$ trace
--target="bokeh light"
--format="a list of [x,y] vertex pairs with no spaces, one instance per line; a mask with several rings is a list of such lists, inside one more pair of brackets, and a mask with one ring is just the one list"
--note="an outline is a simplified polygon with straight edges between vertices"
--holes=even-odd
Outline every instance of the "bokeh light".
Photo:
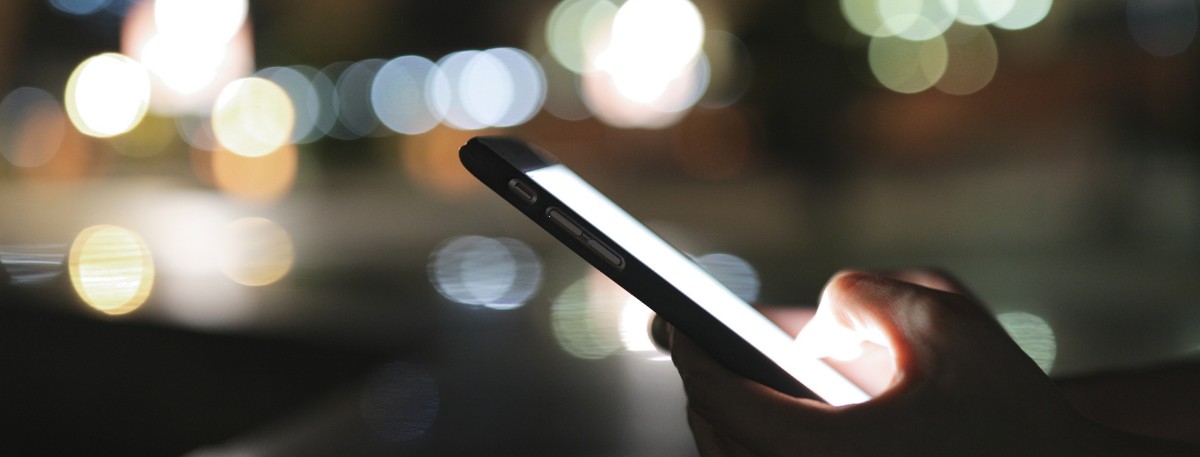
[[491,56],[502,65],[511,78],[511,101],[498,120],[490,124],[497,127],[507,127],[522,124],[531,118],[542,108],[546,95],[546,77],[539,63],[534,58],[524,51],[514,48],[497,48],[485,51],[484,54]]
[[21,87],[6,95],[0,103],[0,153],[12,164],[21,167],[36,167],[44,164],[56,154],[62,145],[67,121],[62,108],[52,95],[40,89],[29,87]]
[[0,262],[12,284],[22,286],[40,285],[51,282],[62,272],[62,268],[67,255],[67,246],[60,244],[31,244],[27,245],[0,246]]
[[149,71],[152,91],[150,110],[161,115],[209,115],[222,88],[236,80],[250,75],[254,69],[253,38],[246,20],[246,0],[220,0],[213,2],[190,0],[134,1],[124,15],[121,34],[121,48],[123,53],[144,64]]
[[261,78],[252,77],[233,82],[222,91],[213,110],[212,125],[216,137],[224,147],[238,154],[253,157],[269,154],[289,142],[295,122],[295,112],[287,93],[275,83]]
[[433,424],[439,410],[440,400],[439,391],[435,380],[426,370],[418,366],[404,362],[392,362],[379,367],[365,380],[360,401],[360,405],[363,418],[370,428],[382,438],[395,442],[407,441],[420,436]]
[[386,63],[380,59],[371,59],[351,64],[341,73],[336,84],[338,118],[343,126],[350,132],[353,137],[361,137],[373,135],[379,130],[380,122],[376,116],[372,104],[372,83],[379,69]]
[[1137,44],[1153,55],[1165,57],[1182,53],[1190,46],[1195,37],[1198,20],[1197,6],[1195,0],[1129,0],[1127,6],[1127,20],[1129,30]]
[[1003,17],[993,23],[996,27],[1012,30],[1018,30],[1030,27],[1042,21],[1048,14],[1053,4],[1053,0],[1016,0],[1011,11]]
[[67,13],[79,15],[85,15],[94,13],[105,7],[111,0],[50,0],[49,2],[54,8]]
[[64,99],[70,120],[82,133],[97,137],[108,137],[123,133],[137,125],[146,113],[150,99],[150,81],[145,66],[123,55],[112,53],[105,53],[86,60],[75,69],[68,82]]
[[112,315],[125,314],[141,306],[150,295],[155,275],[154,265],[149,249],[138,235],[124,228],[100,224],[84,230],[74,241],[69,256],[69,273],[76,292],[87,304],[100,311]]
[[389,61],[378,71],[371,87],[371,104],[376,115],[383,124],[394,131],[410,135],[423,133],[431,129],[441,121],[441,117],[429,105],[426,100],[431,81],[445,78],[438,74],[441,70],[432,62],[420,56],[404,56]]
[[733,104],[747,91],[753,78],[754,64],[748,50],[742,41],[728,32],[713,30],[706,33],[703,48],[704,55],[708,62],[710,70],[709,84],[699,102],[700,106],[708,108],[723,108]]
[[1038,316],[1024,312],[1010,312],[997,315],[997,319],[1009,335],[1038,365],[1045,372],[1049,374],[1053,367],[1057,351],[1056,341],[1053,330],[1045,320]]
[[693,4],[686,0],[629,0],[621,6],[613,21],[611,43],[596,59],[596,68],[603,70],[612,76],[613,84],[622,95],[633,101],[648,104],[660,98],[670,83],[684,73],[700,53],[704,35],[704,24],[699,12]]
[[660,352],[651,339],[649,329],[651,321],[655,314],[645,305],[634,297],[630,297],[623,306],[620,317],[619,332],[622,344],[627,351],[638,353],[651,353],[657,356]]
[[320,114],[321,107],[317,91],[310,80],[308,75],[315,75],[317,70],[304,66],[293,67],[271,67],[258,71],[255,76],[266,79],[278,85],[288,96],[293,106],[295,116],[289,143],[302,143],[309,142]]
[[872,37],[868,49],[868,61],[872,72],[881,84],[894,91],[904,93],[917,93],[932,87],[942,76],[946,70],[948,57],[948,49],[944,38],[940,35],[926,41],[914,41],[896,37]]
[[553,333],[561,348],[574,357],[585,359],[601,359],[610,355],[622,347],[620,335],[621,312],[629,297],[622,300],[619,294],[614,293],[591,284],[602,280],[596,277],[597,272],[575,282],[558,295],[551,305],[550,315]]
[[[514,56],[514,51],[497,49],[486,51],[464,51],[451,54],[438,61],[438,66],[445,78],[434,72],[428,84],[429,89],[428,100],[432,109],[451,127],[466,130],[474,130],[492,126],[505,126],[526,121],[539,108],[544,97],[544,78],[539,67],[530,59],[526,62],[523,53]],[[539,80],[517,81],[516,77],[535,77]],[[518,101],[517,96],[525,97]]]
[[181,138],[189,145],[194,148],[206,151],[214,151],[222,148],[217,138],[212,126],[212,118],[209,116],[196,116],[182,115],[175,118],[176,130]]
[[958,25],[948,30],[944,37],[948,47],[947,64],[945,72],[935,85],[942,92],[957,95],[967,95],[980,90],[992,80],[998,65],[998,50],[994,39],[987,27]]
[[703,267],[707,272],[740,298],[748,303],[754,303],[758,299],[760,288],[760,280],[757,271],[745,260],[732,254],[718,253],[711,253],[695,259],[696,263]]
[[942,33],[954,23],[960,9],[960,1],[954,0],[841,0],[840,4],[843,15],[854,29],[864,35],[876,37],[898,36],[902,38],[918,41],[930,39]]
[[[222,149],[210,152],[211,167],[208,171],[211,175],[213,185],[226,194],[240,201],[257,204],[267,204],[276,202],[286,196],[291,189],[298,171],[298,153],[295,145],[287,145],[262,156],[250,157],[238,154]],[[198,175],[205,170],[196,170]]]
[[252,217],[237,220],[224,227],[219,259],[221,270],[228,278],[240,284],[251,286],[261,286],[273,283],[281,279],[291,270],[295,256],[294,247],[291,238],[285,230],[274,222],[264,218]]
[[155,0],[154,11],[155,21],[161,35],[177,35],[194,41],[224,42],[229,40],[241,27],[247,16],[248,0]]
[[433,286],[446,298],[463,304],[480,305],[495,309],[509,309],[521,306],[537,292],[542,280],[542,265],[535,253],[526,245],[518,240],[503,238],[496,239],[478,236],[463,236],[446,241],[436,249],[430,259],[429,276]]
[[957,19],[961,23],[969,25],[986,25],[997,21],[1009,14],[1016,4],[1017,0],[959,0],[959,5]]
[[611,38],[612,22],[619,8],[609,0],[564,0],[555,7],[548,19],[546,27],[546,43],[550,53],[561,66],[576,73],[592,70],[590,60],[604,50],[609,44]]
[[339,127],[338,122],[338,99],[334,79],[329,75],[337,76],[336,72],[340,72],[339,64],[333,64],[321,70],[311,77],[311,81],[315,90],[320,108],[315,121],[315,128],[311,135],[303,141],[315,141],[323,136],[333,134],[335,127]]
[[602,121],[613,126],[623,128],[645,128],[652,129],[663,128],[673,125],[683,118],[689,108],[701,98],[707,87],[709,76],[708,61],[701,55],[685,72],[669,82],[658,98],[648,103],[642,103],[628,98],[617,88],[614,77],[606,72],[593,72],[583,76],[583,88],[584,100],[589,109]]

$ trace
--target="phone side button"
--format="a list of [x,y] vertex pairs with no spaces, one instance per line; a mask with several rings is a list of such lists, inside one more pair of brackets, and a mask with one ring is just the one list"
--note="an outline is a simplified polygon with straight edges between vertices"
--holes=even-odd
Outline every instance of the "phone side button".
[[547,214],[551,220],[569,232],[574,236],[578,237],[582,235],[583,233],[582,229],[578,227],[575,223],[554,208],[550,208],[547,212]]
[[615,267],[622,267],[623,261],[620,256],[617,255],[594,239],[589,239],[587,245],[594,251]]

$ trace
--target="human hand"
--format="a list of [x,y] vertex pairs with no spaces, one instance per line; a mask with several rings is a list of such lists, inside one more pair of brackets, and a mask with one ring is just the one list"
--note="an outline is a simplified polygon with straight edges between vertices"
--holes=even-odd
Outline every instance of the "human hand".
[[[896,367],[874,399],[861,404],[835,408],[820,402],[788,396],[729,372],[681,333],[672,332],[672,357],[680,372],[689,399],[688,418],[702,456],[920,456],[1155,455],[1195,455],[1196,450],[1124,434],[1089,421],[1073,409],[1053,383],[1009,337],[989,312],[948,276],[930,272],[910,272],[886,276],[861,272],[844,272],[834,276],[824,290],[816,316],[800,334],[800,343],[814,342],[814,336],[853,333],[886,349]],[[841,338],[840,344],[857,343],[854,339]]]

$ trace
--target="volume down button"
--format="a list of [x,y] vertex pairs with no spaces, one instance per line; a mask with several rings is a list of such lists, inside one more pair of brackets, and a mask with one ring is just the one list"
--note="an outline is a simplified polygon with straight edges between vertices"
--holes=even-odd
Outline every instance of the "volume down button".
[[623,260],[614,253],[594,239],[589,239],[586,244],[594,251],[615,267],[622,267]]

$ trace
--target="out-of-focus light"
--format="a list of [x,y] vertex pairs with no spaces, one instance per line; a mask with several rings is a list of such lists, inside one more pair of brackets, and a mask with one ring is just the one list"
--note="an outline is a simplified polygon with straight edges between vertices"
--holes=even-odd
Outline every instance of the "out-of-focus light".
[[429,81],[445,78],[441,71],[433,62],[418,56],[403,56],[387,62],[377,73],[371,88],[371,104],[376,115],[383,124],[394,131],[410,135],[423,133],[431,129],[441,121],[440,116],[426,103],[426,96],[430,87]]
[[[258,204],[269,204],[282,199],[291,189],[296,177],[298,168],[298,155],[295,145],[286,145],[263,156],[248,157],[222,149],[211,152],[211,173],[213,184],[224,193],[238,200]],[[204,170],[197,170],[198,175]]]
[[50,4],[58,10],[72,14],[81,15],[85,15],[94,13],[105,7],[111,0],[50,0]]
[[[294,108],[295,118],[289,143],[300,143],[312,133],[321,108],[316,90],[306,74],[293,67],[270,67],[255,73],[258,77],[266,79],[276,84],[286,92]],[[309,72],[315,74],[316,70],[298,65]]]
[[659,352],[650,337],[649,328],[650,322],[654,315],[653,311],[634,297],[630,297],[622,308],[619,329],[621,340],[626,350],[632,352]]
[[940,35],[929,40],[921,41],[913,41],[895,37],[872,37],[868,50],[868,62],[873,73],[882,85],[894,91],[904,93],[917,93],[932,87],[942,76],[946,70],[948,55],[946,40]]
[[373,109],[371,92],[374,79],[378,71],[386,62],[380,59],[372,59],[354,63],[344,70],[338,79],[336,87],[338,98],[337,110],[340,121],[354,136],[359,137],[374,135],[379,129],[380,122]]
[[158,1],[140,1],[132,4],[122,26],[122,49],[125,54],[145,64],[151,76],[152,93],[150,111],[167,116],[209,114],[222,88],[231,82],[251,74],[254,68],[252,37],[245,20],[245,0],[222,0],[211,2],[192,0],[162,0]]
[[294,261],[294,247],[290,237],[284,229],[274,222],[264,218],[252,217],[236,220],[224,228],[221,246],[220,259],[221,270],[227,277],[240,284],[251,286],[261,286],[273,283],[281,279],[290,271]]
[[5,270],[11,283],[15,285],[25,286],[45,284],[50,282],[60,274],[67,252],[67,246],[60,244],[31,244],[33,245],[0,246],[0,264]]
[[625,128],[663,128],[675,124],[704,95],[709,79],[709,68],[707,59],[701,54],[686,71],[669,82],[657,98],[648,103],[642,103],[626,97],[617,86],[614,77],[606,72],[593,72],[583,76],[584,100],[593,113],[602,121],[610,125]]
[[150,294],[155,275],[154,264],[148,248],[138,235],[126,229],[114,226],[100,225],[87,228],[74,240],[69,257],[69,273],[76,292],[88,304],[99,311],[112,315],[125,314],[141,306]]
[[439,410],[440,400],[438,388],[435,379],[424,369],[405,362],[392,362],[382,366],[368,377],[363,387],[360,403],[363,418],[370,428],[384,439],[395,442],[407,441],[420,436],[433,424]]
[[1007,15],[1014,7],[1017,0],[960,0],[958,9],[957,20],[962,23],[969,25],[983,25],[990,24],[999,20]]
[[109,137],[128,131],[139,123],[146,113],[150,97],[150,82],[148,73],[143,65],[123,55],[112,53],[105,53],[86,60],[75,69],[68,82],[64,99],[70,120],[82,133],[97,137]]
[[698,105],[708,108],[723,108],[733,104],[746,92],[752,80],[754,65],[748,50],[739,38],[729,33],[717,30],[706,32],[703,48],[704,55],[707,59],[710,69],[709,83]]
[[[313,75],[311,79],[320,108],[314,124],[314,131],[301,142],[310,142],[332,133],[338,125],[338,104],[336,87],[334,83],[334,78],[330,77],[331,71],[341,72],[334,64],[329,66]],[[338,75],[333,73],[334,77]]]
[[960,2],[955,0],[840,0],[843,15],[853,28],[864,35],[876,37],[898,36],[902,38],[919,41],[929,39],[945,31],[955,20],[960,8]]
[[497,129],[480,130],[472,131],[460,130],[443,125],[439,125],[424,134],[399,137],[400,161],[407,176],[419,187],[441,196],[457,198],[469,195],[473,192],[487,190],[462,166],[457,150],[471,138],[477,135],[495,135],[503,132]]
[[1186,50],[1194,40],[1197,29],[1198,19],[1196,2],[1192,0],[1129,0],[1127,7],[1127,19],[1129,30],[1137,44],[1153,55],[1164,57],[1176,55]]
[[546,54],[540,60],[546,79],[547,92],[543,108],[552,115],[561,119],[573,121],[583,120],[591,116],[591,112],[583,101],[582,94],[581,79],[579,75],[562,66],[552,55]]
[[287,93],[275,83],[261,78],[245,78],[232,83],[222,91],[213,110],[212,125],[217,138],[223,146],[236,153],[250,157],[261,156],[272,152],[287,143],[291,139],[292,129],[295,123],[295,112]]
[[992,24],[1003,29],[1016,30],[1030,27],[1042,21],[1048,14],[1053,4],[1053,0],[1016,0],[1011,11],[1003,17]]
[[590,282],[599,281],[590,275],[568,286],[552,303],[550,314],[552,330],[560,346],[571,355],[583,359],[601,359],[610,355],[620,349],[622,343],[619,330],[622,308],[629,299],[614,302],[599,296],[591,290]]
[[546,43],[550,53],[562,66],[576,73],[592,70],[590,61],[607,47],[611,38],[612,22],[619,8],[609,0],[564,0],[555,7],[547,21],[546,30]]
[[36,167],[44,164],[56,154],[62,145],[66,126],[66,119],[62,108],[52,95],[40,89],[29,87],[21,87],[8,94],[0,103],[0,153],[12,164],[21,167]]
[[518,125],[524,123],[534,116],[543,105],[546,95],[546,77],[540,65],[534,58],[524,51],[513,48],[496,48],[483,52],[502,64],[512,81],[512,99],[504,113],[491,125],[499,127],[506,127]]
[[193,94],[205,87],[216,78],[218,69],[225,57],[225,47],[223,42],[214,44],[172,34],[158,34],[150,39],[142,49],[142,60],[165,85],[178,93],[186,95]]
[[130,157],[143,158],[155,156],[159,154],[169,146],[176,138],[176,122],[171,119],[152,115],[147,115],[134,129],[126,133],[110,138],[109,142],[119,153]]
[[648,104],[659,98],[667,89],[668,84],[684,73],[700,52],[704,36],[704,24],[700,13],[692,3],[686,0],[629,0],[621,7],[613,21],[611,44],[596,59],[596,67],[612,75],[614,85],[621,94],[633,101]]
[[461,51],[443,57],[437,64],[446,78],[435,78],[430,81],[429,104],[446,124],[457,129],[474,130],[487,127],[500,120],[512,104],[513,92],[512,76],[500,61],[489,54],[478,51]]
[[247,16],[248,10],[248,0],[155,0],[154,11],[155,22],[161,34],[177,35],[198,41],[224,42],[229,40],[241,27]]
[[496,309],[509,309],[521,306],[537,291],[542,279],[542,269],[541,262],[530,248],[520,241],[504,238],[495,239],[477,236],[468,236],[451,239],[439,246],[430,258],[429,276],[436,289],[445,297],[456,302],[473,305],[482,305]]
[[937,81],[936,86],[941,91],[956,95],[965,95],[973,93],[983,88],[993,79],[998,63],[998,52],[996,44],[990,32],[986,27],[970,26],[956,26],[947,31],[944,37],[948,46],[948,60],[944,75]]
[[221,148],[220,144],[213,129],[210,116],[194,116],[182,115],[175,118],[176,129],[182,139],[187,143],[194,148],[206,151],[214,151]]
[[760,281],[758,273],[748,262],[741,258],[730,254],[718,253],[703,255],[695,260],[703,269],[742,299],[748,303],[753,303],[757,300],[760,289]]
[[1035,315],[1023,312],[1010,312],[997,315],[997,319],[1009,335],[1038,365],[1047,375],[1052,370],[1057,350],[1055,337],[1052,329],[1044,319]]

